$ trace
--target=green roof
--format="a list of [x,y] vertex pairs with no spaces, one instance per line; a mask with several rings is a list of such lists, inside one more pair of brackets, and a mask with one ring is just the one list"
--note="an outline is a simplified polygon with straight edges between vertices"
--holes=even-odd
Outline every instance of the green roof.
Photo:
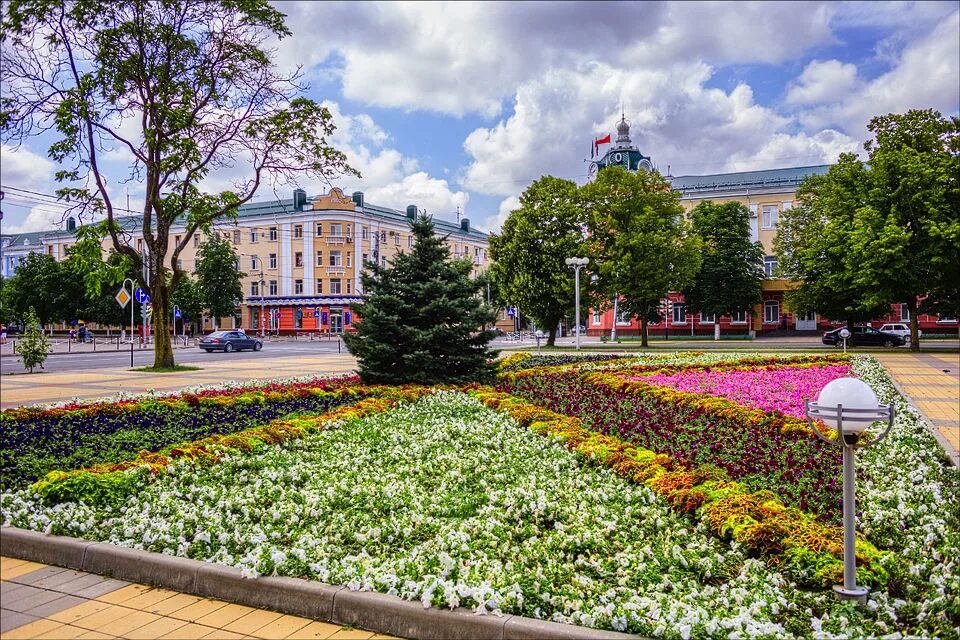
[[826,173],[832,165],[815,165],[811,166],[727,173],[695,176],[696,175],[669,177],[673,189],[687,194],[702,192],[734,190],[748,188],[762,188],[796,186],[805,178],[811,175],[821,175]]

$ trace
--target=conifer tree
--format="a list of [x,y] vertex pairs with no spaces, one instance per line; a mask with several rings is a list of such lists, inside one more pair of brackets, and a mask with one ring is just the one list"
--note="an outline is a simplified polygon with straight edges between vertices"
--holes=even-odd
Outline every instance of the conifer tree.
[[472,264],[468,259],[451,261],[449,247],[437,235],[430,217],[422,216],[410,225],[415,241],[411,252],[398,254],[388,267],[368,263],[361,279],[365,300],[354,308],[360,320],[355,324],[356,333],[343,336],[346,346],[358,360],[358,372],[365,383],[461,384],[482,379],[493,371],[488,361],[495,355],[486,347],[494,334],[481,328],[495,320],[495,313],[482,302],[479,282],[471,277]]

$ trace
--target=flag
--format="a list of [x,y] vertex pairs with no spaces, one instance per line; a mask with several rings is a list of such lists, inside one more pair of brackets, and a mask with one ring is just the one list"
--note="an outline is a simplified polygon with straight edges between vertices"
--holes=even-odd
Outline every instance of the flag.
[[598,146],[602,144],[611,144],[611,135],[608,133],[605,137],[596,139],[594,142],[594,151],[598,154]]

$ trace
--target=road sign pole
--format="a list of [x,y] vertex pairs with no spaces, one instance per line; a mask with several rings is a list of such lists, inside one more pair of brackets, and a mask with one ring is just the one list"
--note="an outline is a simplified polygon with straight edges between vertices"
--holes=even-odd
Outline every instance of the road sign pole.
[[[131,315],[130,320],[131,331],[130,335],[131,353],[131,369],[134,365],[134,355],[133,351],[134,331],[134,308],[133,299],[130,302],[130,311]],[[124,287],[129,280],[130,283],[131,296],[136,287],[135,283],[132,279],[126,278],[123,283]]]

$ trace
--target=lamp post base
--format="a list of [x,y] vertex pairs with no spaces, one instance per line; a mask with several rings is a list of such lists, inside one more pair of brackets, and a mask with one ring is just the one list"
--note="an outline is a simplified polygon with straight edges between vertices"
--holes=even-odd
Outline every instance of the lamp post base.
[[848,601],[853,600],[858,603],[856,604],[865,605],[867,600],[867,596],[869,592],[868,588],[858,586],[848,589],[840,585],[834,585],[833,589],[835,598],[841,601]]

